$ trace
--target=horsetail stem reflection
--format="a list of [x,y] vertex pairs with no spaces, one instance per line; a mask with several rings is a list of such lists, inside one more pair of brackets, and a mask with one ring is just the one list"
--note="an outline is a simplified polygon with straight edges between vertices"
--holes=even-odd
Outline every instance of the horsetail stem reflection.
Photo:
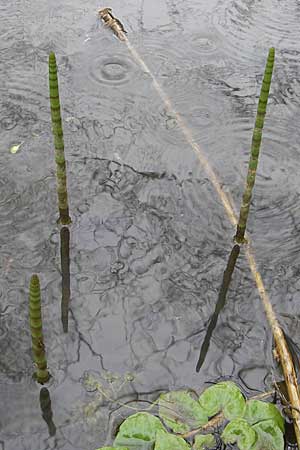
[[275,48],[270,48],[267,61],[263,80],[259,100],[255,124],[253,132],[251,148],[251,153],[249,162],[246,186],[243,196],[239,219],[237,227],[237,231],[235,237],[236,242],[240,244],[245,242],[245,236],[246,227],[252,195],[252,191],[255,183],[256,173],[257,168],[263,129],[267,105],[273,70],[275,55]]
[[42,412],[42,416],[48,427],[48,431],[50,436],[54,436],[56,433],[56,427],[53,421],[53,414],[51,405],[51,401],[50,394],[47,388],[46,387],[42,387],[40,391],[40,407]]
[[70,295],[70,261],[69,254],[70,236],[70,232],[68,227],[62,227],[60,234],[60,241],[61,245],[60,249],[61,259],[62,283],[62,288],[61,311],[61,317],[63,328],[63,330],[66,334],[68,331],[68,318]]
[[240,245],[234,245],[229,257],[225,271],[224,271],[222,283],[219,293],[218,300],[216,304],[214,312],[210,318],[206,333],[201,347],[200,354],[197,364],[196,368],[196,372],[199,372],[204,362],[209,348],[212,335],[217,323],[219,315],[225,306],[227,294],[231,281],[233,273],[240,251]]
[[50,102],[52,126],[52,130],[54,138],[55,156],[56,168],[58,201],[59,213],[59,221],[64,225],[71,224],[71,219],[69,215],[68,197],[67,190],[67,184],[66,165],[64,153],[64,146],[63,133],[60,108],[59,92],[57,74],[57,68],[55,55],[52,51],[49,56],[49,80]]
[[31,278],[30,284],[29,297],[29,309],[30,327],[32,342],[32,346],[34,361],[37,367],[37,370],[34,376],[38,382],[42,384],[46,383],[49,379],[50,375],[47,369],[47,363],[43,339],[42,324],[41,307],[41,303],[40,284],[38,276],[35,273]]

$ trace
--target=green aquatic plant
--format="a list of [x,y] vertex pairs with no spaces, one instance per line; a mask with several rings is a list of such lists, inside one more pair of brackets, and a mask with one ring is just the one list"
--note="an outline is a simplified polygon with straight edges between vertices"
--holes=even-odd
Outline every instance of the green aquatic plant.
[[257,168],[263,129],[271,82],[275,56],[275,48],[270,48],[265,69],[259,100],[255,124],[253,132],[251,148],[251,153],[248,168],[247,178],[245,190],[243,196],[237,228],[237,231],[235,237],[236,242],[240,244],[245,242],[245,234],[250,205],[251,201],[253,188],[255,183],[256,173]]
[[40,284],[38,276],[35,273],[31,278],[30,284],[29,295],[29,309],[30,327],[32,342],[32,346],[34,361],[37,367],[37,371],[35,372],[34,377],[38,382],[42,384],[46,383],[49,379],[50,375],[47,368],[47,363],[44,344],[42,326],[41,303]]
[[[215,437],[211,434],[207,434],[207,429],[211,428],[214,421],[215,427],[220,428],[220,421],[215,420],[217,414],[228,421],[221,435],[222,440],[224,444],[236,444],[240,450],[284,450],[284,421],[279,411],[274,404],[267,403],[257,400],[246,400],[240,390],[234,383],[228,381],[218,383],[206,389],[199,397],[187,390],[179,391],[173,391],[160,395],[158,402],[159,408],[158,414],[159,418],[147,412],[139,412],[129,417],[121,424],[112,447],[103,447],[97,450],[125,449],[130,450],[207,450],[215,447]],[[193,437],[194,441],[190,442]]]
[[59,215],[60,224],[67,225],[71,223],[71,219],[69,215],[68,197],[67,188],[67,183],[66,164],[64,152],[64,145],[62,123],[61,118],[59,94],[56,59],[55,55],[52,51],[49,56],[49,80],[50,102],[52,126],[52,130],[54,138],[55,155],[58,199]]

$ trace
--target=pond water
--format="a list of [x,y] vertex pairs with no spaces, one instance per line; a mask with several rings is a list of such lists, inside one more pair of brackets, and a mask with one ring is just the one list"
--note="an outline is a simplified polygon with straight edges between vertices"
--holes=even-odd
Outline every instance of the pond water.
[[[300,27],[300,0],[127,0],[114,0],[106,6],[95,1],[63,0],[2,0],[0,7],[1,98],[0,205],[0,450],[91,450],[111,442],[111,435],[125,413],[121,404],[131,399],[153,401],[161,391],[189,386],[199,391],[209,382],[229,378],[237,381],[248,395],[269,389],[274,378],[271,332],[243,248],[238,257],[225,303],[213,330],[200,370],[196,371],[200,350],[219,297],[223,275],[233,244],[234,229],[209,178],[174,116],[159,96],[152,79],[133,58],[128,48],[97,20],[97,8],[110,6],[126,28],[129,40],[173,104],[218,176],[222,189],[239,209],[246,174],[252,130],[266,58],[270,46],[276,47],[276,60],[253,201],[248,224],[257,264],[281,325],[296,343],[300,344],[299,292],[300,288],[300,149]],[[68,174],[70,209],[72,219],[70,245],[71,296],[68,334],[63,332],[60,316],[61,284],[59,228],[57,224],[56,188],[48,93],[48,55],[52,49],[57,55]],[[51,398],[52,416],[48,394],[32,378],[33,368],[28,320],[28,287],[32,273],[39,274],[42,290],[45,345],[52,379],[47,385]],[[8,150],[21,142],[18,153],[13,154]]]

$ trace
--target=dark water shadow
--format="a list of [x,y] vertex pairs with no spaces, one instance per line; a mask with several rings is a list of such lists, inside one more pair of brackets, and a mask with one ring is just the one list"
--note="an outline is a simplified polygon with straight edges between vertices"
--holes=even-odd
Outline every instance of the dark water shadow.
[[60,240],[61,244],[60,248],[61,256],[61,262],[62,284],[62,289],[61,312],[61,317],[63,328],[63,330],[66,334],[68,331],[68,317],[70,297],[70,257],[69,253],[70,241],[70,232],[68,227],[62,227],[60,234]]
[[53,414],[51,405],[51,401],[50,394],[48,389],[44,387],[42,387],[40,391],[40,406],[42,414],[42,416],[48,427],[49,435],[50,437],[55,435],[56,433],[56,427],[53,421]]
[[227,293],[229,288],[232,276],[240,251],[240,245],[234,245],[229,257],[228,261],[223,277],[222,284],[220,288],[218,299],[214,312],[210,320],[207,330],[200,352],[199,360],[198,360],[196,368],[196,372],[199,372],[205,360],[209,347],[212,334],[216,326],[219,315],[225,305]]

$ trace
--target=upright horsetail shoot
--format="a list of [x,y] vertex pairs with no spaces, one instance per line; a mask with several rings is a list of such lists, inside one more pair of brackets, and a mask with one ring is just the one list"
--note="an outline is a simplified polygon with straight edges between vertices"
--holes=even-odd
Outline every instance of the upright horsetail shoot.
[[68,197],[67,188],[67,183],[66,164],[64,152],[64,146],[63,133],[60,108],[59,92],[57,74],[57,68],[55,55],[52,51],[49,56],[49,81],[50,101],[52,128],[54,139],[55,155],[57,182],[58,205],[59,209],[59,220],[63,226],[71,223],[71,219],[69,215]]

